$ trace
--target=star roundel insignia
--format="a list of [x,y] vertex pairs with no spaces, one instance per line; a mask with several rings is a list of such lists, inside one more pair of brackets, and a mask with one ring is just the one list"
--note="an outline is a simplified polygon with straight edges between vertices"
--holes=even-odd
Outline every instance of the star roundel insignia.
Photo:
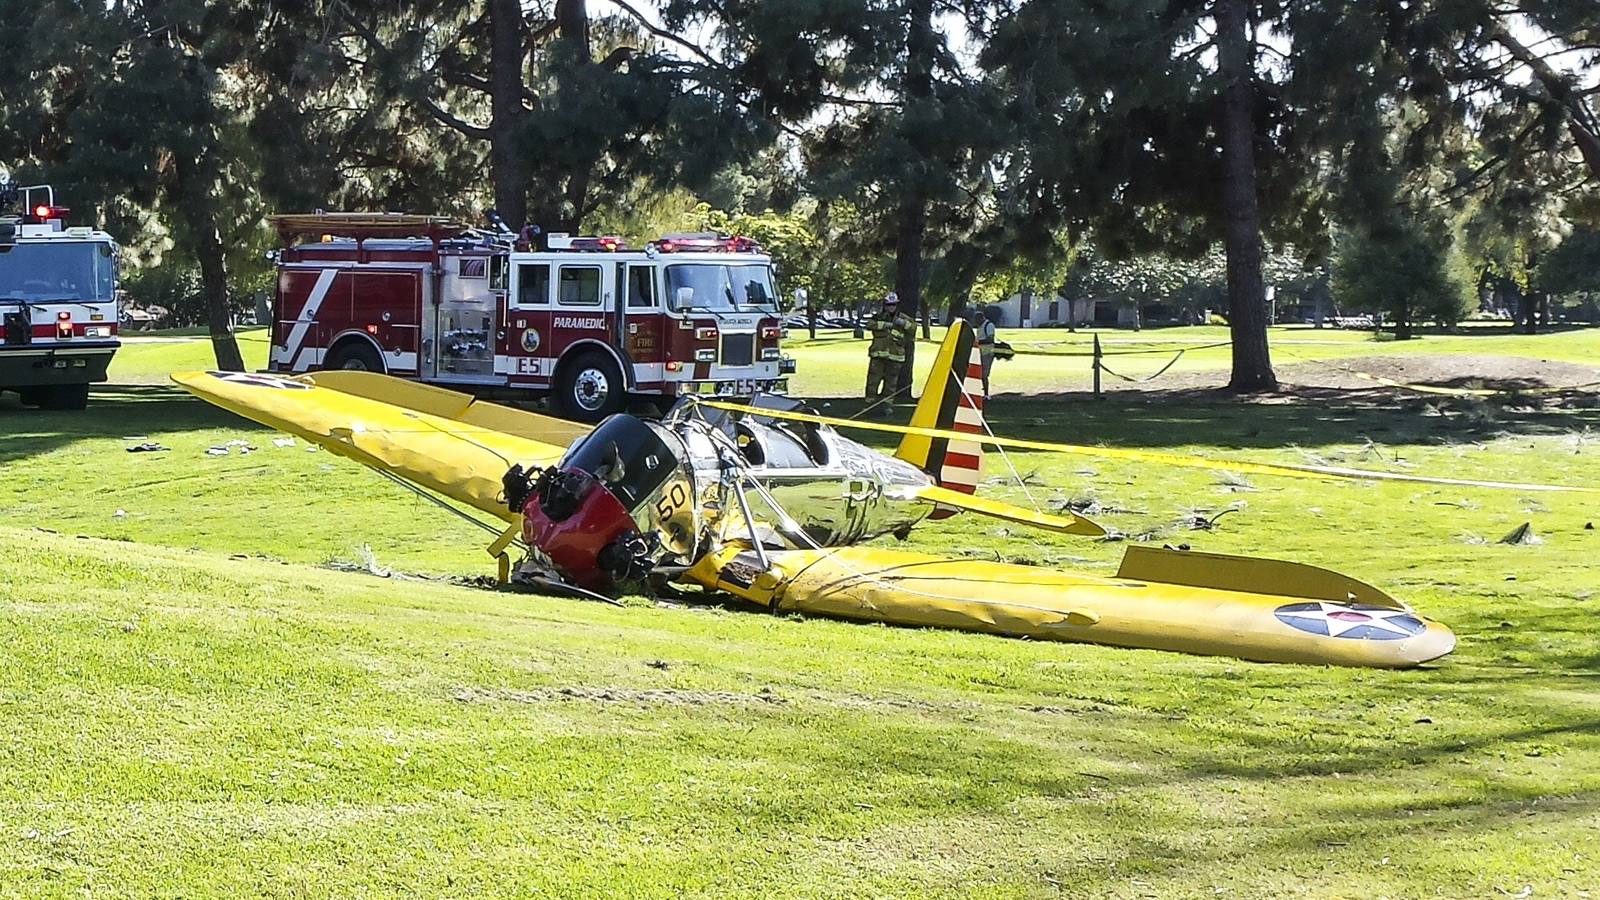
[[1417,617],[1403,610],[1370,605],[1345,602],[1315,601],[1282,605],[1275,610],[1276,618],[1293,628],[1313,634],[1338,638],[1374,640],[1399,640],[1415,636],[1425,631],[1427,626]]
[[238,384],[284,390],[309,390],[311,386],[300,382],[272,375],[257,373],[211,371],[207,374],[221,381]]

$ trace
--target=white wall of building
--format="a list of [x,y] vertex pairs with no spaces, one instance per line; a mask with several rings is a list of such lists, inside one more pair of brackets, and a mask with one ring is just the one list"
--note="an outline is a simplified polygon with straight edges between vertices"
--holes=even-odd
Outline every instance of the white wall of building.
[[1026,328],[1068,324],[1070,315],[1072,322],[1083,326],[1093,318],[1094,301],[1082,298],[1071,300],[1058,296],[1026,295],[1018,293],[985,308],[999,311],[1000,320],[997,324],[1001,327],[1019,327]]

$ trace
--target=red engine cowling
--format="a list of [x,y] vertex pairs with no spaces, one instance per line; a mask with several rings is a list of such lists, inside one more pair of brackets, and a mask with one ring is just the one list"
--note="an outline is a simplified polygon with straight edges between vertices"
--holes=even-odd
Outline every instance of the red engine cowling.
[[632,544],[640,539],[633,519],[616,496],[589,473],[576,468],[545,472],[531,491],[523,507],[523,537],[528,546],[537,549],[572,583],[589,590],[605,592],[630,575],[634,556]]

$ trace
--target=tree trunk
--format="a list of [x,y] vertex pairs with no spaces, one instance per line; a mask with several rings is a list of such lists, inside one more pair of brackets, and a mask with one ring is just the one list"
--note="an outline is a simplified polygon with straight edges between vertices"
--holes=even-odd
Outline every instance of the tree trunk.
[[173,171],[177,180],[176,193],[182,200],[177,215],[183,218],[184,226],[181,230],[188,238],[189,248],[201,269],[201,286],[208,330],[218,370],[226,371],[245,371],[245,365],[236,340],[229,301],[228,280],[225,246],[220,231],[217,190],[221,179],[218,163],[210,153],[204,153],[196,161],[176,160]]
[[1252,114],[1254,95],[1254,49],[1249,30],[1245,0],[1216,0],[1214,8],[1220,77],[1222,81],[1220,134],[1222,147],[1226,261],[1232,350],[1232,372],[1229,389],[1242,392],[1275,390],[1278,385],[1271,363],[1268,345],[1262,260],[1263,256],[1254,154],[1254,126]]
[[[900,301],[900,310],[915,320],[922,310],[921,286],[922,252],[926,228],[926,204],[913,192],[907,196],[900,208],[896,247],[896,268],[895,289]],[[914,333],[906,340],[905,359],[897,380],[897,389],[909,391],[914,363],[915,339]]]
[[514,231],[527,224],[527,203],[530,175],[526,155],[521,148],[522,128],[526,115],[523,99],[525,85],[523,68],[524,48],[524,27],[520,0],[490,0],[491,39],[490,44],[490,167],[497,212]]
[[965,317],[970,303],[970,292],[957,291],[952,297],[947,313],[946,320],[946,326],[953,326],[957,320]]
[[1395,336],[1398,341],[1409,340],[1413,337],[1409,304],[1402,303],[1396,308],[1395,319]]
[[[921,287],[923,248],[927,225],[927,201],[921,185],[916,183],[917,173],[912,173],[912,183],[903,185],[896,242],[896,289],[902,310],[915,319],[922,311]],[[907,64],[903,85],[907,108],[928,102],[933,96],[933,72],[935,45],[932,19],[934,10],[933,0],[909,0],[906,45]],[[915,335],[907,343],[905,361],[898,378],[898,389],[909,393],[914,365]]]

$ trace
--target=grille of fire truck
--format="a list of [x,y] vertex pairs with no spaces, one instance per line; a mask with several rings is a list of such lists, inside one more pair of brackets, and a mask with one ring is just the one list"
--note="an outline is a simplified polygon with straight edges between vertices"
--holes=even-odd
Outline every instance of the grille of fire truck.
[[752,332],[743,334],[724,334],[722,338],[721,365],[726,366],[747,366],[752,364],[754,360],[755,336]]

